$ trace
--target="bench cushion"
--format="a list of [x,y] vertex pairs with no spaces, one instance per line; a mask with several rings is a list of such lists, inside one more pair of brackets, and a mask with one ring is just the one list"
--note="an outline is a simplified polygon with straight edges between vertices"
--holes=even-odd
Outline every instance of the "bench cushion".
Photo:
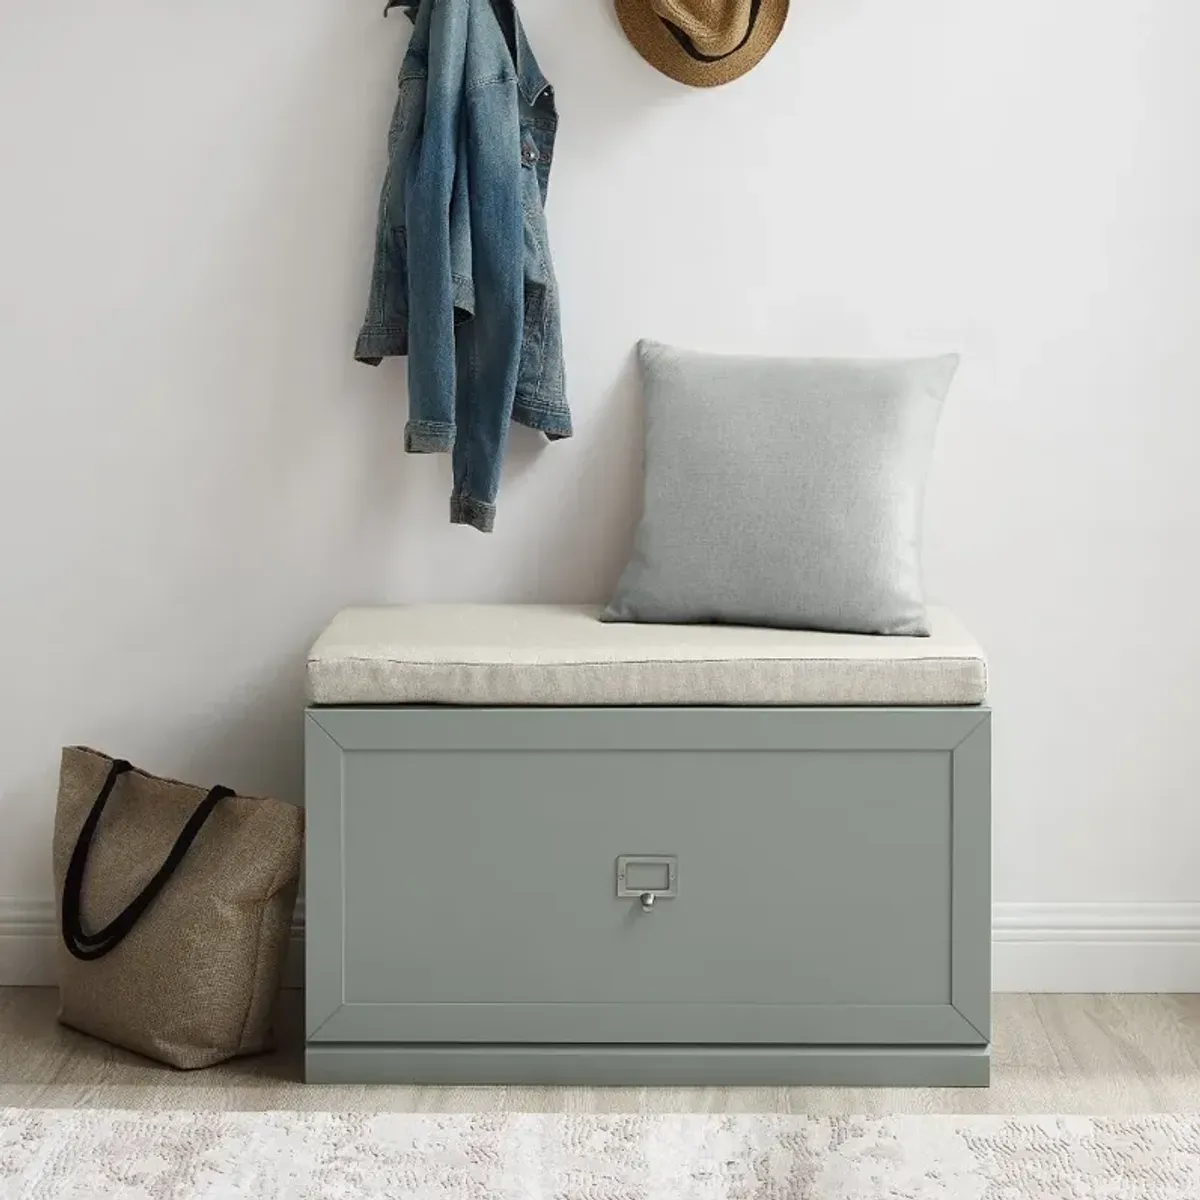
[[931,606],[931,638],[884,637],[706,625],[630,625],[601,623],[598,606],[516,605],[414,605],[347,609],[338,615],[312,648],[307,667],[308,697],[313,705],[446,704],[488,706],[660,705],[665,706],[934,706],[983,704],[987,689],[986,660],[979,646],[948,610]]

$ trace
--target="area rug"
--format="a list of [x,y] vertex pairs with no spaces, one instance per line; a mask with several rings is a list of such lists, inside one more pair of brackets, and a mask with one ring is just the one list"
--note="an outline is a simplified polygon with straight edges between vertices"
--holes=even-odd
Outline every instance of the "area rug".
[[351,1197],[435,1200],[980,1200],[1194,1200],[1200,1197],[1200,1117],[1158,1116],[1141,1118],[900,1116],[884,1118],[816,1118],[767,1116],[459,1115],[0,1110],[0,1197],[26,1200],[118,1197],[141,1200],[254,1197],[258,1200],[339,1200]]

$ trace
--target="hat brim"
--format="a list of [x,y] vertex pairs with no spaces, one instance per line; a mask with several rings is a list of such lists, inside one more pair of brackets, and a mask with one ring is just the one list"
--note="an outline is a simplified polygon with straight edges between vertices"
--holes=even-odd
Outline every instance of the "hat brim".
[[689,53],[650,6],[649,0],[615,0],[616,13],[629,41],[648,63],[671,78],[693,87],[710,87],[725,84],[747,73],[763,59],[780,35],[788,14],[789,0],[762,0],[755,25],[746,43],[730,54],[715,61],[698,60]]

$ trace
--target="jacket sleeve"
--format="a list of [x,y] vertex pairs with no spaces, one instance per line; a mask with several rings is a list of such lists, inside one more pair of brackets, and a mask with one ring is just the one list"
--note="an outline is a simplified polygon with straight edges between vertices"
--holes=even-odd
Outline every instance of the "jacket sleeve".
[[452,504],[452,519],[490,529],[519,374],[525,311],[525,230],[520,128],[517,93],[510,80],[498,80],[470,89],[463,128],[470,173],[470,220],[475,309],[469,358],[460,357],[459,411],[470,416],[470,434],[456,449],[456,496]]
[[450,215],[458,157],[458,139],[463,110],[468,29],[467,7],[458,0],[431,0],[428,75],[423,130],[408,167],[405,191],[408,230],[407,247],[409,306],[409,367],[410,419],[406,434],[406,449],[417,452],[446,451],[454,443],[455,373],[455,314]]

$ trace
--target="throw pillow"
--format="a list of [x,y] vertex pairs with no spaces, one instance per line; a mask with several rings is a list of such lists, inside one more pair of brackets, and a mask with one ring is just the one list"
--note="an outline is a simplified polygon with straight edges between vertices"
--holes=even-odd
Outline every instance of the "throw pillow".
[[645,340],[638,346],[645,392],[646,449],[644,510],[632,557],[602,620],[663,623],[730,623],[843,632],[929,636],[920,555],[925,485],[940,412],[958,363],[957,356],[909,360],[798,359],[734,357],[688,352]]

